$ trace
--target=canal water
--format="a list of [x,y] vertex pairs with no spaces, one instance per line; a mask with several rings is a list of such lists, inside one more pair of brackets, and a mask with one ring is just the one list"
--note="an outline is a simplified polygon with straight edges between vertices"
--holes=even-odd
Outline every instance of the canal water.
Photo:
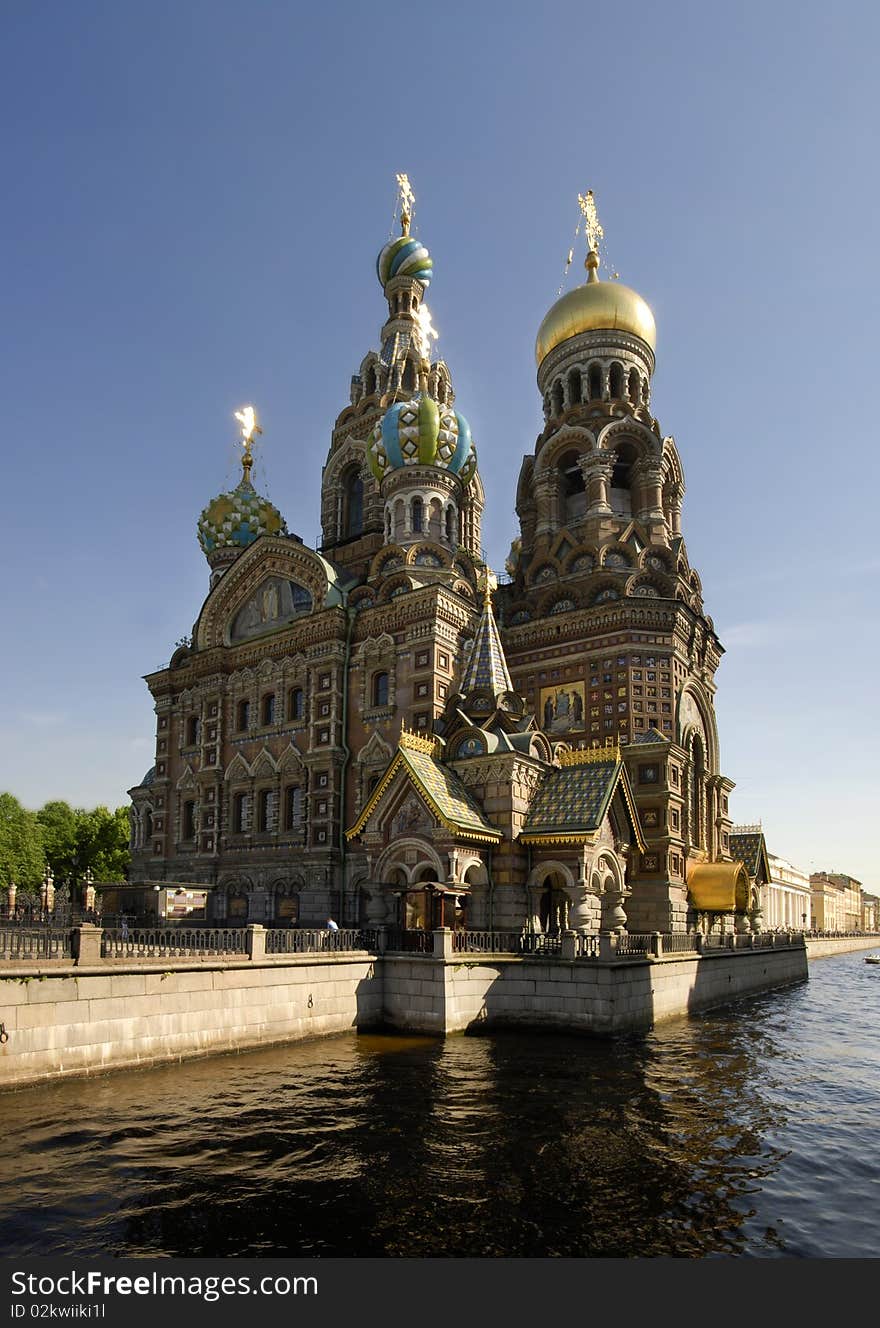
[[539,1032],[433,1038],[355,1034],[159,1068],[56,1083],[0,1095],[0,1248],[5,1255],[232,1257],[617,1257],[638,1256],[877,1257],[880,1238],[880,972],[857,953],[811,962],[809,983],[610,1042]]

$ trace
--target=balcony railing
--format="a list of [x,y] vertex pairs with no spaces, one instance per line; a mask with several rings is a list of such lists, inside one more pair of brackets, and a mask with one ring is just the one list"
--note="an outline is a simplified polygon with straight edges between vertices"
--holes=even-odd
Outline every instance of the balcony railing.
[[72,934],[69,928],[32,927],[14,925],[0,928],[0,960],[62,959],[72,957]]

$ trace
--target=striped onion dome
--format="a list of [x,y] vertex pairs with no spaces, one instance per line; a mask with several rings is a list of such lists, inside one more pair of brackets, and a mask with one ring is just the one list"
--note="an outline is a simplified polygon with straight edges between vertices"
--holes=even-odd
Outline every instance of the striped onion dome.
[[477,469],[477,457],[469,426],[465,418],[450,407],[439,404],[425,392],[417,392],[411,399],[393,404],[374,427],[368,439],[367,456],[372,473],[379,481],[391,471],[410,465],[436,466],[457,475],[464,484],[468,484]]
[[383,247],[377,259],[377,274],[383,289],[393,277],[403,276],[417,279],[426,288],[431,280],[433,264],[428,249],[416,239],[408,235],[403,235],[392,240]]

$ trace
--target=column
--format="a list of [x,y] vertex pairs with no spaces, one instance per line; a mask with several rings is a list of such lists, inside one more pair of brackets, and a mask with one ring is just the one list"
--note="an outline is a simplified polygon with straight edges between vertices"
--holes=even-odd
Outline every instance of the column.
[[582,455],[579,460],[587,493],[588,503],[587,516],[610,515],[609,491],[614,459],[605,452],[596,452]]
[[535,530],[536,536],[551,534],[556,528],[557,524],[555,506],[555,502],[558,479],[555,471],[547,471],[536,477],[534,483],[534,488],[537,510],[537,520]]
[[641,488],[642,497],[639,507],[639,517],[643,520],[665,520],[662,502],[663,473],[661,460],[652,458],[643,460],[636,471]]

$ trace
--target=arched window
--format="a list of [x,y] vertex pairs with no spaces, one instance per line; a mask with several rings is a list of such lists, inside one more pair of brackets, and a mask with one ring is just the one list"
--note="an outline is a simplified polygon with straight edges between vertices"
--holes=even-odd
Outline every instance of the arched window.
[[559,463],[560,483],[560,494],[562,506],[561,514],[563,523],[568,524],[577,521],[585,515],[587,507],[587,496],[583,476],[576,451],[564,454]]
[[637,369],[631,368],[629,376],[629,394],[631,403],[635,408],[641,405],[641,380]]
[[454,510],[451,506],[446,508],[445,521],[445,527],[446,539],[449,544],[455,543],[454,520]]
[[258,831],[265,834],[271,829],[274,818],[275,804],[275,794],[273,789],[262,789],[259,794],[258,807]]
[[145,841],[151,839],[153,834],[153,814],[151,809],[147,808],[144,815],[144,835]]
[[186,722],[186,744],[189,746],[196,746],[199,740],[199,718],[196,716],[189,716]]
[[238,703],[237,714],[237,731],[242,732],[247,731],[250,725],[250,704],[248,700],[242,700]]
[[691,768],[690,775],[691,779],[690,798],[690,834],[692,845],[699,848],[703,842],[701,809],[704,769],[704,758],[703,745],[701,739],[695,735],[691,743]]
[[244,833],[247,825],[248,815],[248,793],[236,793],[233,798],[233,808],[232,825],[233,833],[238,834]]
[[261,721],[263,726],[269,726],[275,723],[275,693],[268,693],[262,697],[261,714]]
[[568,378],[568,397],[570,406],[580,404],[582,399],[582,382],[580,370],[574,367],[569,373]]
[[564,394],[562,380],[557,380],[553,385],[551,393],[553,415],[557,416],[562,413],[564,405]]
[[424,513],[422,498],[416,497],[412,499],[411,508],[411,524],[412,532],[417,534],[422,533],[423,529]]
[[627,516],[632,515],[632,497],[631,493],[632,469],[635,458],[635,451],[631,444],[625,443],[618,447],[612,472],[610,490],[610,501],[613,514]]
[[364,486],[361,474],[357,467],[351,467],[344,476],[342,538],[350,538],[362,533],[363,527],[363,498]]
[[588,375],[588,392],[590,400],[602,399],[602,370],[599,364],[594,363],[589,366]]
[[304,693],[302,688],[297,687],[290,690],[289,696],[288,713],[289,720],[302,720],[304,717]]
[[289,832],[301,828],[302,814],[302,791],[300,785],[287,786],[285,793],[285,827]]
[[183,804],[183,813],[182,838],[187,841],[192,840],[195,836],[195,801],[189,800]]
[[389,676],[387,672],[379,672],[374,675],[372,683],[372,702],[373,706],[387,706],[389,695]]
[[375,394],[377,390],[377,380],[375,367],[371,366],[366,373],[365,382],[365,393],[367,396]]
[[402,385],[405,390],[414,390],[416,386],[416,379],[415,368],[412,360],[408,359],[405,362],[402,377]]
[[622,366],[615,361],[610,367],[609,384],[610,396],[615,399],[621,399],[624,395],[624,374]]

